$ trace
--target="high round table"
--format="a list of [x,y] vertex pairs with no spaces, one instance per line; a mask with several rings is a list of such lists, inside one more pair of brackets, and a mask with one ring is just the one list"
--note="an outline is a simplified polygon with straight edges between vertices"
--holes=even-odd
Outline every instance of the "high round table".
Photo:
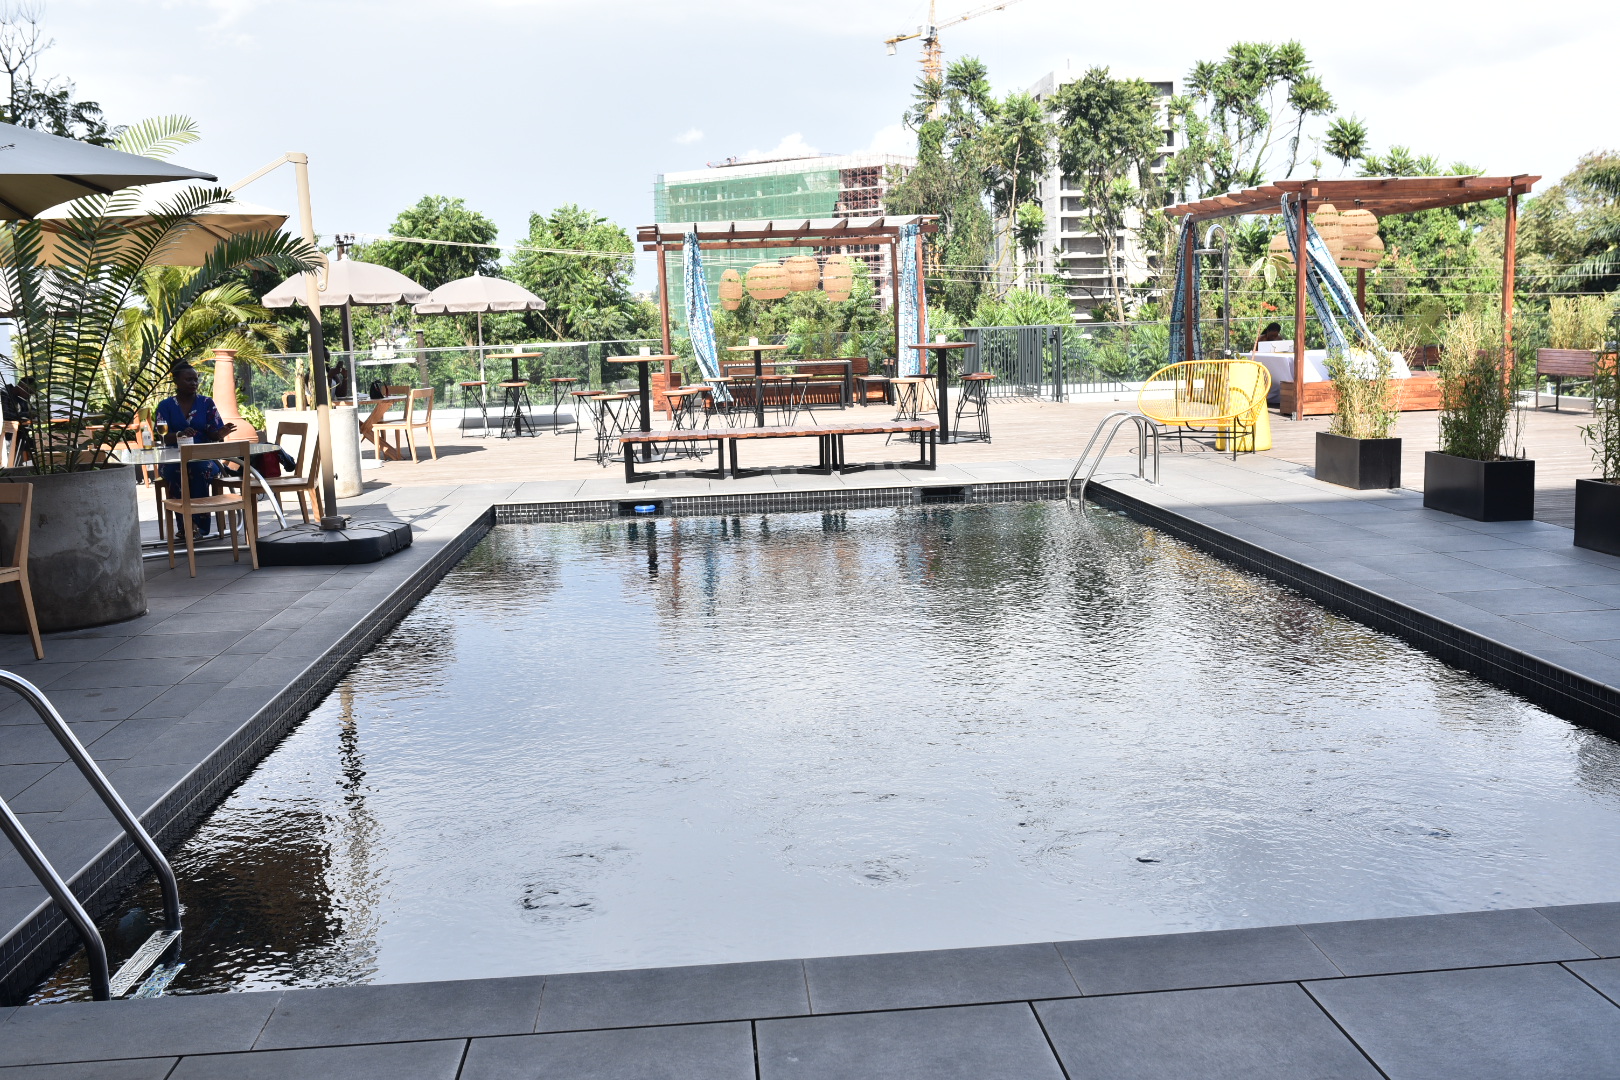
[[937,384],[936,401],[938,412],[938,442],[947,443],[952,441],[949,425],[948,395],[948,359],[950,350],[972,348],[973,342],[933,342],[915,344],[907,346],[914,349],[935,351],[939,354],[933,359],[937,370]]
[[754,357],[754,387],[756,426],[765,427],[764,412],[763,371],[762,353],[766,351],[782,351],[789,347],[784,344],[773,345],[753,344],[730,346],[727,351],[736,352],[752,352]]
[[[633,363],[638,365],[638,385],[641,416],[638,430],[650,433],[652,419],[649,364],[653,361],[664,361],[666,373],[670,371],[670,366],[678,357],[672,354],[649,354],[606,357],[609,362],[622,363]],[[643,454],[642,461],[653,461],[653,445],[644,443],[641,448]]]

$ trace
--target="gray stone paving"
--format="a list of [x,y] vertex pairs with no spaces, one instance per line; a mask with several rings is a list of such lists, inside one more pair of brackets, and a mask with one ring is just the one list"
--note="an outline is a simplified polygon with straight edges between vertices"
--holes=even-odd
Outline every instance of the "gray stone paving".
[[0,1013],[0,1076],[163,1078],[347,1077],[381,1080],[531,1078],[550,1080],[952,1080],[1197,1077],[1201,1080],[1376,1080],[1587,1080],[1614,1075],[1620,1056],[1620,959],[1608,954],[1620,940],[1620,903],[932,952],[432,983],[380,985],[21,1008]]
[[[193,1077],[930,1077],[1192,1076],[1585,1077],[1616,1074],[1620,1037],[1620,903],[894,955],[41,1007],[0,1011],[0,1077]],[[417,528],[411,551],[371,567],[247,570],[216,554],[201,558],[198,579],[151,564],[148,615],[116,626],[47,637],[47,661],[34,663],[22,641],[0,640],[0,663],[44,687],[133,806],[160,830],[181,803],[208,804],[210,777],[241,774],[280,736],[266,716],[305,707],[366,642],[355,635],[415,602],[411,588],[471,534],[492,505],[1037,482],[1063,479],[1072,461],[990,463],[827,477],[779,474],[742,481],[658,480],[627,487],[614,478],[382,490],[347,504],[351,513],[407,516]],[[1123,459],[1105,465],[1103,499],[1122,498],[1193,538],[1232,543],[1341,584],[1355,593],[1464,631],[1509,657],[1530,658],[1611,694],[1620,686],[1620,560],[1571,547],[1569,530],[1537,522],[1475,523],[1424,510],[1416,492],[1351,492],[1317,483],[1304,468],[1266,459],[1167,454],[1161,488],[1118,477],[1131,469]],[[0,789],[60,867],[94,869],[116,839],[111,823],[27,712],[0,705]],[[20,941],[50,910],[18,859],[0,854],[0,966],[19,963]],[[266,730],[258,744],[243,736],[255,722]]]

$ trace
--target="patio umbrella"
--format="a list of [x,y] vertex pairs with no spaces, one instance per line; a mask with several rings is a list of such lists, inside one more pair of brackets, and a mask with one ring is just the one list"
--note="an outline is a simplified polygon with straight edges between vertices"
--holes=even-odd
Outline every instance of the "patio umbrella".
[[477,274],[445,283],[432,291],[425,300],[414,305],[414,311],[421,315],[471,313],[476,315],[481,379],[485,379],[482,328],[482,314],[487,312],[536,311],[547,310],[545,301],[514,282]]
[[[286,213],[234,199],[212,206],[194,215],[194,224],[183,226],[164,249],[160,261],[163,265],[200,267],[220,240],[247,233],[276,232],[287,220]],[[151,185],[137,193],[135,204],[107,217],[132,229],[149,224],[153,215],[191,185],[181,182]],[[43,225],[42,256],[47,265],[59,265],[62,257],[59,224],[70,217],[70,207],[66,204],[41,212],[36,219]]]
[[125,188],[175,180],[198,179],[214,182],[217,176],[192,169],[0,122],[0,220],[28,220],[53,207],[83,196],[109,193]]
[[[346,258],[340,245],[339,256],[326,267],[324,285],[320,290],[320,304],[340,307],[345,351],[349,354],[349,369],[351,380],[351,394],[358,395],[353,359],[354,347],[350,305],[371,306],[389,306],[400,303],[417,303],[429,296],[429,290],[402,274],[388,267]],[[264,295],[262,302],[267,308],[283,308],[305,303],[305,272],[288,279]]]

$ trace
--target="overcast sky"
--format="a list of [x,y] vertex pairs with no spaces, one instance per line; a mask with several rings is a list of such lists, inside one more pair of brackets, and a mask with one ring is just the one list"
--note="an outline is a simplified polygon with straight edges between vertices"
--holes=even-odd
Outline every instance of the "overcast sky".
[[[317,231],[384,232],[398,211],[426,193],[460,196],[499,222],[503,244],[523,237],[528,213],[575,201],[631,227],[650,220],[653,176],[752,151],[911,149],[911,136],[896,124],[918,72],[916,41],[887,57],[881,39],[914,28],[926,15],[926,0],[281,0],[47,0],[45,22],[56,43],[41,70],[69,75],[118,122],[180,111],[200,121],[205,141],[178,158],[232,182],[290,149],[310,153]],[[1589,149],[1620,147],[1612,85],[1620,3],[1576,0],[1551,6],[1367,0],[1357,4],[1263,6],[1237,31],[1231,3],[1080,4],[1059,0],[1025,0],[942,32],[947,60],[971,53],[987,62],[997,93],[1024,88],[1052,69],[1107,64],[1118,73],[1180,79],[1196,60],[1217,57],[1235,40],[1300,39],[1341,110],[1366,120],[1375,148],[1398,144],[1499,172],[1532,172],[1555,180]],[[293,209],[290,171],[243,192],[253,202]],[[976,0],[942,0],[940,20],[980,6]]]

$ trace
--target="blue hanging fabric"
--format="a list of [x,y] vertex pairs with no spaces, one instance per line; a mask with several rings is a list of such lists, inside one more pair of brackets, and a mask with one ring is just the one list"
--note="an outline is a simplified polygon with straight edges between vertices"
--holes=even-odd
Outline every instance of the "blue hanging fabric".
[[[695,227],[686,233],[684,240],[684,277],[688,333],[702,379],[716,379],[722,374],[718,359],[713,322]],[[724,400],[730,400],[723,383],[716,383],[715,395]]]
[[918,268],[916,254],[919,226],[914,223],[900,226],[896,248],[899,271],[899,339],[897,343],[897,371],[903,377],[920,375],[922,368],[921,350],[908,347],[923,342],[927,332],[925,311],[919,310],[918,295]]
[[[1196,225],[1189,219],[1184,219],[1178,240],[1175,282],[1170,317],[1169,363],[1203,360],[1202,345],[1197,326],[1200,310],[1200,283],[1196,255],[1189,257],[1189,250],[1196,247]],[[1193,326],[1192,355],[1186,355],[1186,326],[1189,318]]]
[[[1341,273],[1331,252],[1311,222],[1307,218],[1305,240],[1307,297],[1322,329],[1330,351],[1346,356],[1351,346],[1342,324],[1347,324],[1358,343],[1380,356],[1388,352],[1377,340],[1356,304],[1353,291]],[[1285,194],[1282,198],[1281,208],[1290,250],[1298,266],[1300,248],[1298,200]]]

